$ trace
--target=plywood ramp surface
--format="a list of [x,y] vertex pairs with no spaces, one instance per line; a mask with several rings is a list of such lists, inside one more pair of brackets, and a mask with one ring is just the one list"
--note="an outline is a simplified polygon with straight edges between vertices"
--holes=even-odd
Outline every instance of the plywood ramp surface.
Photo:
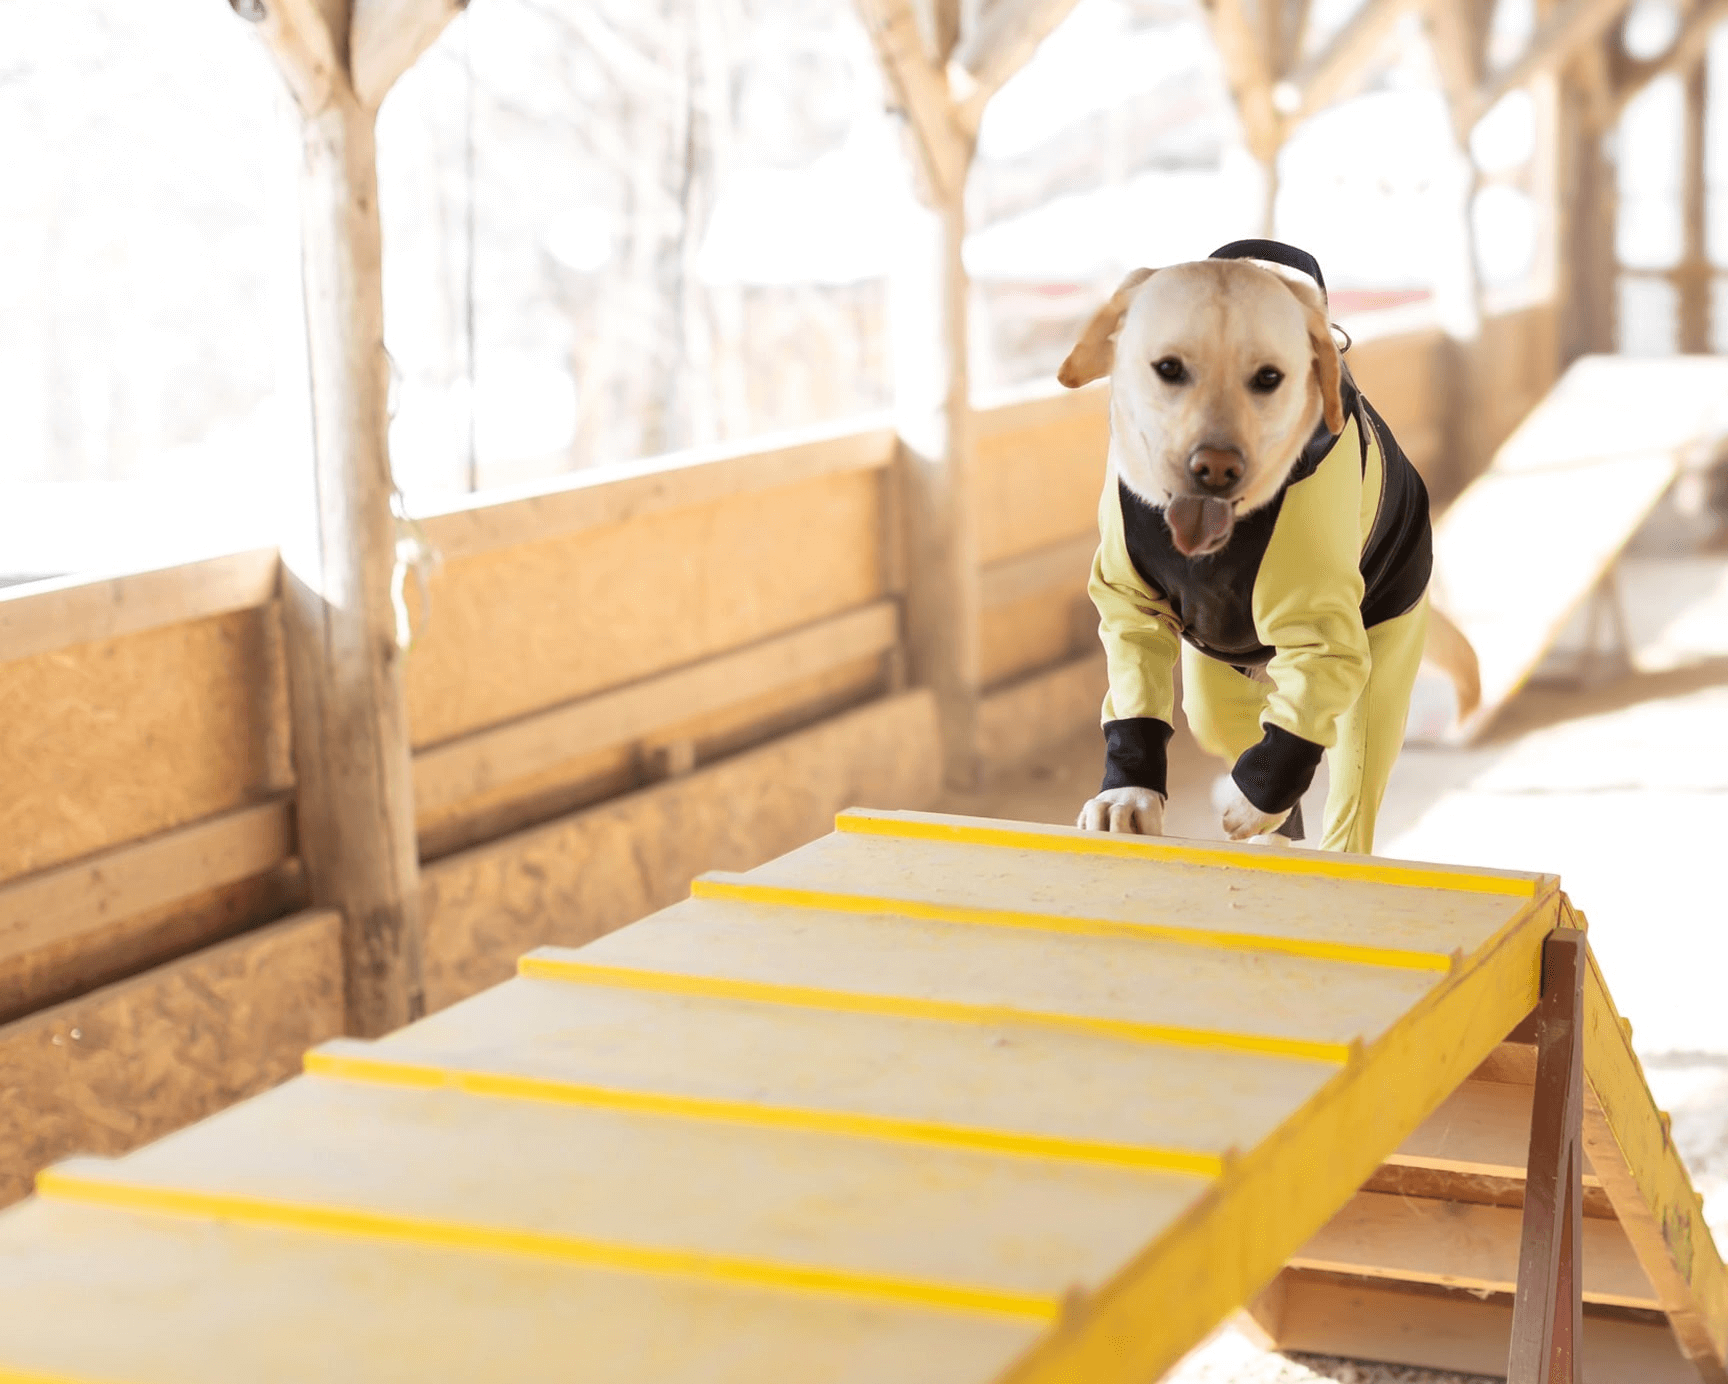
[[1684,466],[1728,432],[1728,359],[1686,356],[1655,360],[1589,356],[1576,362],[1498,451],[1489,470],[1469,485],[1436,524],[1434,597],[1477,650],[1481,666],[1482,704],[1460,729],[1465,739],[1479,735],[1535,670],[1581,604],[1591,595]]
[[[1508,1165],[1519,1100],[1478,1088],[1497,1047],[1536,1003],[1543,938],[1568,915],[1554,879],[1282,850],[1105,838],[1059,829],[912,813],[849,812],[833,834],[753,871],[702,877],[688,900],[587,946],[531,951],[514,979],[373,1044],[339,1039],[313,1051],[299,1080],[119,1160],[73,1159],[42,1175],[37,1198],[0,1219],[0,1380],[545,1380],[1126,1381],[1157,1377],[1307,1247],[1311,1262],[1354,1268],[1389,1236],[1413,1272],[1425,1272],[1423,1236],[1395,1197],[1356,1193],[1385,1160],[1421,1176]],[[1504,1279],[1509,1211],[1481,1209],[1451,1266],[1495,1286]],[[1644,1271],[1636,1236],[1591,1283],[1605,1302],[1657,1303],[1671,1286]]]

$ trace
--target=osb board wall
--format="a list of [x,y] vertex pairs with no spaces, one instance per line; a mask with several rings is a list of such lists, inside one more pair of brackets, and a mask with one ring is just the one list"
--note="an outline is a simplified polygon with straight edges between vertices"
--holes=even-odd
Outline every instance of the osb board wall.
[[1062,392],[979,412],[976,498],[981,563],[1021,555],[1095,529],[1098,500],[1104,474],[1108,444],[1108,394],[1101,388]]
[[278,609],[274,604],[25,657],[0,669],[0,880],[34,872],[239,806],[291,784],[286,686]]
[[1098,647],[1096,615],[1086,593],[1087,572],[1076,569],[1072,585],[983,611],[981,619],[981,658],[983,683],[988,689]]
[[172,903],[101,921],[100,926],[20,951],[0,949],[0,1024],[206,945],[227,938],[305,906],[308,891],[300,861],[293,858],[264,873],[222,887],[199,889]]
[[1550,390],[1559,377],[1558,312],[1553,303],[1540,303],[1484,320],[1481,336],[1471,349],[1471,406],[1475,424],[1472,453],[1459,480],[1465,483],[1486,468],[1496,450]]
[[325,911],[301,914],[0,1028],[0,1206],[26,1194],[35,1171],[72,1153],[120,1154],[275,1084],[297,1072],[304,1049],[340,1033],[343,1017],[339,914]]
[[860,471],[828,476],[524,544],[450,563],[433,581],[429,631],[407,661],[410,725],[415,746],[427,745],[709,656],[863,604],[882,591],[882,478],[877,471]]
[[1446,409],[1450,399],[1451,361],[1449,340],[1437,329],[1361,341],[1347,353],[1346,360],[1357,383],[1392,430],[1403,450],[1431,487],[1447,484],[1447,452]]
[[919,691],[881,700],[688,775],[441,861],[423,873],[427,1003],[434,1010],[511,976],[517,956],[541,943],[578,945],[682,898],[695,874],[708,869],[747,869],[832,829],[833,814],[845,806],[919,807],[931,804],[940,788],[935,705],[929,692]]
[[882,658],[869,656],[805,678],[718,711],[664,727],[644,744],[622,744],[544,764],[537,772],[435,811],[420,811],[417,822],[422,860],[433,860],[524,827],[631,790],[664,776],[657,755],[674,742],[690,741],[697,763],[705,763],[879,694],[883,686]]

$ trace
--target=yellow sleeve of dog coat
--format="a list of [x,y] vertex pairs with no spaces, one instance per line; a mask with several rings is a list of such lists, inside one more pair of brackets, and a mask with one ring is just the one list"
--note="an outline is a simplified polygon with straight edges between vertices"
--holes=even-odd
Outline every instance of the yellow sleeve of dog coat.
[[1250,606],[1260,641],[1276,651],[1267,668],[1273,685],[1260,721],[1327,749],[1335,745],[1337,720],[1360,697],[1370,669],[1369,645],[1361,614],[1364,586],[1360,566],[1365,522],[1372,526],[1374,510],[1365,493],[1357,420],[1352,418],[1327,456],[1311,475],[1289,486],[1254,585]]
[[1100,544],[1094,560],[1089,592],[1100,618],[1099,633],[1107,658],[1108,688],[1102,710],[1102,722],[1145,717],[1174,723],[1174,672],[1180,649],[1179,623],[1169,604],[1143,582],[1127,551],[1117,478],[1113,471],[1108,474],[1099,507]]

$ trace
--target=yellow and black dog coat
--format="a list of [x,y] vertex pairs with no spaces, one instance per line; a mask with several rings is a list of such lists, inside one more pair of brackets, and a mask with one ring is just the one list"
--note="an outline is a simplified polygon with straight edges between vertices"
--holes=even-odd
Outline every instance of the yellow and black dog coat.
[[[1279,493],[1266,506],[1239,518],[1225,547],[1207,556],[1186,557],[1176,550],[1163,514],[1111,474],[1099,504],[1100,542],[1090,584],[1110,673],[1102,717],[1107,749],[1103,789],[1135,785],[1167,793],[1167,748],[1173,727],[1175,662],[1183,656],[1186,713],[1201,745],[1233,762],[1232,778],[1249,802],[1270,815],[1298,807],[1325,751],[1333,751],[1324,846],[1371,851],[1375,815],[1399,747],[1422,646],[1432,554],[1428,496],[1424,484],[1388,429],[1345,370],[1341,387],[1346,424],[1336,436],[1319,423]],[[1212,258],[1252,258],[1285,264],[1324,282],[1312,256],[1274,241],[1252,240],[1225,245]],[[1299,810],[1281,830],[1300,840]]]

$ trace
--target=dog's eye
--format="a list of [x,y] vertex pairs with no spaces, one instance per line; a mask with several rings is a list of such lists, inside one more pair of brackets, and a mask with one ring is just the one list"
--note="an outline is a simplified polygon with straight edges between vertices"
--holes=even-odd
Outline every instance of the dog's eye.
[[1251,380],[1251,387],[1258,392],[1269,393],[1277,389],[1284,379],[1283,373],[1275,367],[1267,366],[1258,370]]
[[1156,362],[1153,367],[1156,374],[1167,383],[1176,384],[1184,382],[1187,378],[1187,373],[1181,361],[1173,357],[1166,357]]

